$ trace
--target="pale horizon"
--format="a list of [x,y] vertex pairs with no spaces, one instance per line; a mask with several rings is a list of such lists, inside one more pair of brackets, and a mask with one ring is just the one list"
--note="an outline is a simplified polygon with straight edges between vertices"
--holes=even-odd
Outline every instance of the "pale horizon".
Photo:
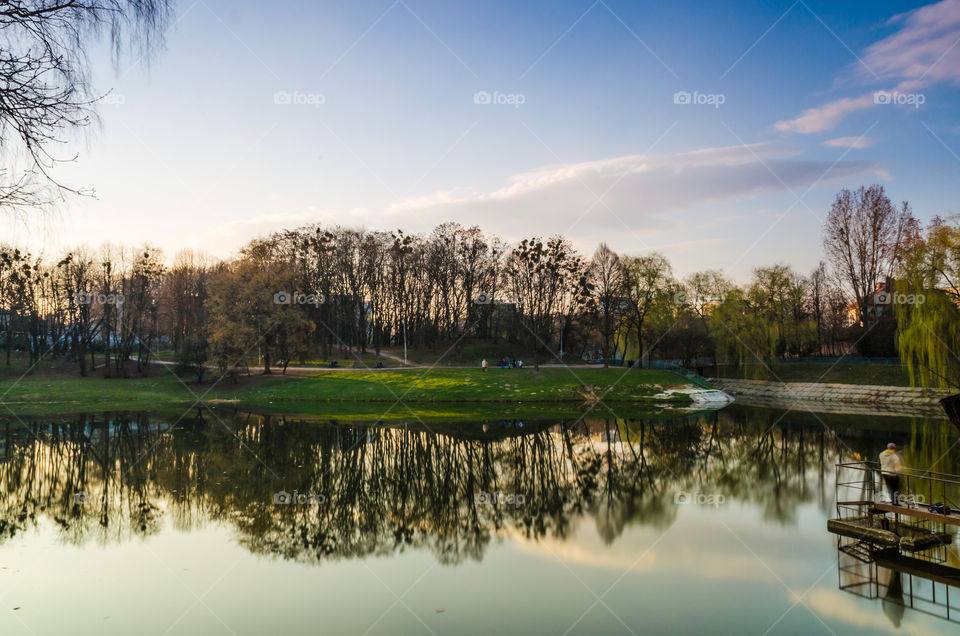
[[[163,51],[148,64],[133,58],[114,70],[104,53],[95,60],[95,85],[106,97],[99,107],[102,129],[78,147],[78,159],[53,173],[65,184],[96,190],[96,198],[71,198],[47,216],[4,220],[8,243],[53,256],[79,244],[150,242],[169,256],[190,247],[225,259],[254,237],[313,223],[424,233],[446,220],[476,226],[511,243],[532,235],[565,234],[584,255],[603,242],[623,254],[664,253],[679,274],[718,268],[743,281],[754,267],[783,262],[807,272],[822,258],[821,224],[838,189],[880,182],[894,201],[908,200],[921,221],[957,213],[960,128],[954,116],[960,59],[960,2],[947,0],[935,4],[885,3],[845,10],[847,20],[830,20],[830,9],[799,4],[734,16],[717,7],[712,10],[727,29],[720,39],[708,14],[692,14],[681,6],[640,9],[631,5],[559,3],[547,16],[529,7],[462,7],[398,2],[349,7],[315,7],[253,20],[253,4],[209,2],[179,5]],[[922,103],[876,103],[884,94],[921,95]],[[489,37],[470,28],[475,21],[500,25]],[[703,38],[709,45],[690,47],[681,38]],[[675,95],[689,92],[691,103],[675,103]]]

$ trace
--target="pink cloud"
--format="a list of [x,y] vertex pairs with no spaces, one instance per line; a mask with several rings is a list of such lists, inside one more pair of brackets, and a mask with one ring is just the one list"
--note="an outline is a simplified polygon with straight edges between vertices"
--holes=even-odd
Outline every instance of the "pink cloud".
[[[936,83],[960,83],[960,0],[943,0],[937,3],[896,16],[890,20],[890,24],[903,25],[897,32],[869,46],[858,66],[862,75],[898,82],[894,88],[886,88],[887,92],[911,92]],[[776,130],[806,134],[816,133],[835,128],[847,115],[875,107],[875,91],[857,97],[839,99],[820,106],[806,109],[795,118],[775,123]]]
[[835,147],[861,149],[866,148],[872,145],[872,140],[869,138],[860,136],[862,137],[840,137],[824,141],[823,144],[830,147]]

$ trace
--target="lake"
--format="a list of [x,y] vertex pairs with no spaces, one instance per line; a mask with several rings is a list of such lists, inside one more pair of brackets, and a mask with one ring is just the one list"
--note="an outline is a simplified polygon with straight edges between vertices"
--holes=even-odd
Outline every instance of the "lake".
[[[836,463],[861,458],[874,459],[890,440],[902,446],[906,465],[958,473],[957,433],[945,419],[777,411],[734,404],[720,411],[640,419],[500,420],[450,423],[362,424],[225,410],[196,411],[180,419],[156,414],[98,414],[0,419],[0,634],[702,634],[957,634],[960,590],[944,604],[945,588],[913,577],[914,608],[895,591],[886,571],[876,583],[859,584],[825,523],[836,514]],[[945,563],[960,567],[960,556],[954,546],[941,551]],[[935,593],[940,604],[920,601]]]

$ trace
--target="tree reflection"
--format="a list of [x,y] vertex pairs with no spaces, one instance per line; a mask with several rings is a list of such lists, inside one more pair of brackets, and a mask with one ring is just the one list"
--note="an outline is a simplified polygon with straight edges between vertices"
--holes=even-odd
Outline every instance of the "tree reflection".
[[[411,548],[429,548],[444,564],[482,558],[488,544],[508,534],[565,539],[573,534],[580,520],[592,520],[605,543],[615,542],[630,525],[644,524],[663,531],[675,521],[677,492],[706,492],[761,506],[769,519],[792,524],[799,505],[810,502],[831,507],[833,464],[866,444],[855,430],[839,439],[818,423],[772,411],[730,408],[717,412],[659,419],[598,419],[528,422],[508,420],[444,425],[362,425],[253,414],[198,411],[170,426],[168,420],[140,415],[85,415],[59,421],[3,422],[0,455],[0,537],[10,538],[43,521],[55,523],[64,542],[114,542],[155,534],[166,524],[185,532],[214,522],[234,528],[239,542],[252,552],[311,562],[387,554]],[[275,503],[276,493],[312,497],[314,503]]]

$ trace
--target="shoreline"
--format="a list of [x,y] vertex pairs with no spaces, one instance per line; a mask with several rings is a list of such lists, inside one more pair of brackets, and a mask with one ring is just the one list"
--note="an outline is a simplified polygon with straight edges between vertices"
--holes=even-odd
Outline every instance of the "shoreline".
[[757,380],[721,378],[709,378],[709,383],[734,397],[735,402],[751,405],[791,407],[800,404],[816,404],[819,410],[824,407],[830,410],[849,409],[856,412],[879,411],[894,414],[918,414],[947,416],[938,401],[954,392],[947,389],[928,389],[881,385],[865,385],[803,382],[784,382]]

